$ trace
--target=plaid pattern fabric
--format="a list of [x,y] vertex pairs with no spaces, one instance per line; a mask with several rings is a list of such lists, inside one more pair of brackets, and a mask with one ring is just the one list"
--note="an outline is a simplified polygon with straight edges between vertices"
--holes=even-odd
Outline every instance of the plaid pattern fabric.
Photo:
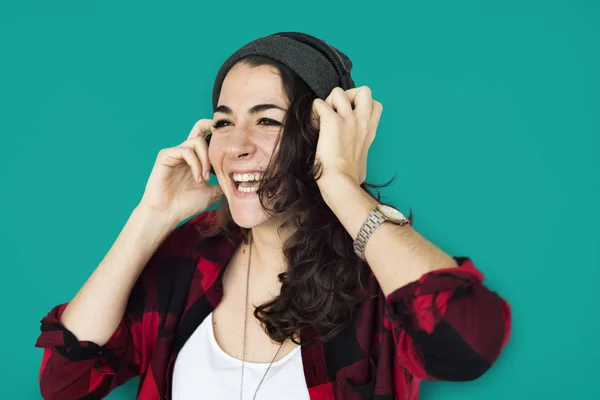
[[[304,375],[311,399],[418,399],[420,380],[468,381],[481,376],[497,358],[508,340],[510,329],[510,308],[504,300],[482,284],[483,276],[468,257],[454,257],[460,267],[430,272],[385,297],[372,273],[368,292],[381,294],[376,298],[365,298],[355,314],[353,323],[325,344],[314,343],[301,347]],[[44,399],[102,399],[116,387],[136,376],[140,376],[137,399],[146,400],[171,399],[170,389],[175,358],[185,342],[204,319],[218,304],[223,295],[222,278],[225,266],[242,239],[241,231],[232,242],[221,236],[205,238],[196,228],[213,220],[214,212],[208,211],[195,217],[175,229],[161,244],[148,263],[132,290],[123,319],[109,341],[103,347],[88,341],[80,341],[58,321],[67,304],[56,305],[41,321],[41,333],[35,345],[44,349],[39,376],[40,389]],[[320,337],[314,329],[307,327],[300,332],[303,341]]]

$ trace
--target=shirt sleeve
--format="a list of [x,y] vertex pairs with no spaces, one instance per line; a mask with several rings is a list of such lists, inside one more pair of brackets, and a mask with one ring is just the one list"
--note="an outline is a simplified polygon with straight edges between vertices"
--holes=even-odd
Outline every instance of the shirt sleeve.
[[130,294],[124,315],[115,331],[103,347],[90,341],[79,341],[72,332],[60,323],[61,316],[68,303],[55,306],[41,321],[41,332],[35,346],[44,349],[39,375],[39,383],[42,396],[45,400],[56,399],[64,400],[103,398],[114,389],[134,377],[147,371],[150,356],[154,348],[158,329],[152,316],[156,314],[158,307],[156,299],[157,271],[162,264],[181,256],[192,258],[193,246],[199,235],[195,227],[198,223],[207,223],[214,214],[207,212],[189,220],[185,223],[180,225],[161,243],[144,268]]
[[483,285],[483,275],[468,257],[454,257],[459,267],[437,270],[424,274],[421,278],[394,291],[386,297],[386,309],[384,321],[386,327],[392,331],[396,347],[396,358],[398,363],[406,368],[419,379],[461,381],[466,381],[476,379],[489,369],[498,357],[508,340],[511,327],[511,312],[508,303],[497,294]]
[[[66,328],[60,322],[60,318],[68,303],[55,306],[41,321],[41,333],[35,345],[44,349],[39,376],[39,380],[42,397],[47,400],[52,399],[60,399],[64,400],[86,398],[101,398],[107,395],[113,389],[139,374],[140,370],[140,358],[133,343],[132,336],[136,330],[134,319],[129,315],[124,316],[118,327],[108,341],[102,347],[91,341],[80,341]],[[141,326],[137,330],[141,335]]]

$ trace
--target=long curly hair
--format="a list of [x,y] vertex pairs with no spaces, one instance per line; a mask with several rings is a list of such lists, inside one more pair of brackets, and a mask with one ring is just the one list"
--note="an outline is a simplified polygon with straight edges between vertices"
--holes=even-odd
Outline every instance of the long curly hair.
[[[289,338],[296,344],[307,344],[298,340],[298,333],[303,326],[310,325],[320,333],[320,342],[326,342],[352,323],[354,313],[362,298],[378,295],[366,291],[367,282],[372,272],[369,266],[353,252],[353,240],[336,216],[325,203],[316,182],[321,173],[321,166],[314,163],[319,130],[311,123],[312,113],[312,103],[316,95],[303,80],[287,66],[267,57],[259,56],[250,56],[238,61],[254,67],[266,64],[277,69],[281,77],[284,90],[290,102],[280,133],[278,150],[273,154],[257,190],[260,202],[268,215],[279,218],[283,221],[279,226],[279,230],[292,227],[295,231],[285,242],[283,248],[284,257],[287,262],[287,270],[277,276],[281,284],[280,294],[272,300],[257,307],[253,315],[261,322],[266,333],[276,342],[280,343]],[[233,222],[227,201],[222,201],[214,223],[210,230],[214,234],[233,232],[231,228],[242,229],[246,243],[250,230],[238,227]],[[375,197],[368,189],[386,187],[393,179],[382,185],[364,183],[360,186],[379,202],[379,192]]]

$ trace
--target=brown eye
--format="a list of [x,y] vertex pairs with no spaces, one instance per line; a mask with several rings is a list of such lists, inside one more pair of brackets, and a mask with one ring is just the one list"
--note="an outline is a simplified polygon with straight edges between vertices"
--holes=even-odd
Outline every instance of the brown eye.
[[213,125],[212,125],[214,129],[218,129],[222,127],[227,126],[226,124],[231,123],[230,121],[226,120],[219,120],[215,122],[214,121]]
[[276,126],[282,125],[281,124],[281,123],[272,119],[266,118],[261,118],[259,121],[259,125]]

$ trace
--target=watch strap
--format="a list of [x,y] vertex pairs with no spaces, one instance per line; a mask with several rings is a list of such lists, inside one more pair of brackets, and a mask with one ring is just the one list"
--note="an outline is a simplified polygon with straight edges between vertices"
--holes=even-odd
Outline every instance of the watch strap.
[[363,223],[353,244],[355,253],[363,260],[366,261],[364,254],[367,241],[378,226],[383,222],[388,221],[401,226],[407,224],[413,225],[410,219],[405,217],[401,220],[393,219],[387,217],[380,211],[378,206],[371,211]]
[[386,220],[383,214],[375,207],[369,214],[363,223],[358,233],[353,245],[355,253],[362,259],[366,261],[364,254],[364,252],[367,241],[377,227]]

